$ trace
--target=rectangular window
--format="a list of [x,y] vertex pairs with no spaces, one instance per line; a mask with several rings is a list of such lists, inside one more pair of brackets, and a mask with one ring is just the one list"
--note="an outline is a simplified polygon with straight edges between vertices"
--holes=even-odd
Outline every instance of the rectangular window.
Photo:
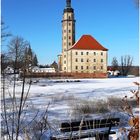
[[88,65],[87,68],[88,69],[89,69]]
[[70,41],[69,43],[69,47],[71,45]]
[[83,52],[81,52],[81,55],[83,55]]
[[78,55],[78,52],[75,52],[76,55]]
[[69,33],[71,33],[71,30],[69,30]]
[[78,62],[78,59],[76,57],[75,61]]
[[81,59],[81,62],[83,62],[83,59]]
[[69,39],[71,39],[71,36],[69,36]]
[[103,55],[103,52],[101,52],[101,55]]
[[94,59],[93,62],[96,62],[96,59]]
[[69,23],[69,26],[71,26],[71,23]]
[[78,66],[76,66],[75,68],[77,71],[78,67]]
[[94,55],[96,55],[96,52],[94,52]]
[[66,61],[64,61],[64,64],[66,64]]
[[103,68],[103,66],[101,66],[101,71]]
[[93,66],[93,69],[96,70],[96,66]]
[[90,52],[86,52],[87,56],[89,53]]
[[101,62],[103,62],[103,59],[101,59]]
[[66,70],[66,67],[64,67],[64,70]]
[[64,55],[64,58],[66,58],[66,55]]
[[83,69],[83,66],[81,66],[81,69]]
[[87,59],[87,62],[89,62],[89,59]]

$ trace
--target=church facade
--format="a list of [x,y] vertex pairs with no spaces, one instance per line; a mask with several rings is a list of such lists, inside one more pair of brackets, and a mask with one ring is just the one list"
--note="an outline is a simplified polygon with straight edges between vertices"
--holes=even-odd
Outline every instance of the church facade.
[[59,70],[60,72],[73,73],[107,73],[107,55],[108,49],[104,48],[97,40],[90,35],[83,35],[79,40],[75,42],[75,23],[76,21],[74,15],[74,10],[71,6],[71,0],[66,0],[66,6],[63,13],[62,26],[62,52],[59,56],[58,54],[58,60]]

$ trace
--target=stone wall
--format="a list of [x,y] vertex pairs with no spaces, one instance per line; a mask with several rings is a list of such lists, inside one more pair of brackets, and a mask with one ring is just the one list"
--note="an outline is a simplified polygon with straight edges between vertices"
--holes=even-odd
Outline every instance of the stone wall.
[[79,78],[107,78],[107,74],[105,73],[27,73],[26,76],[28,79],[29,77],[36,78],[76,78],[74,79]]

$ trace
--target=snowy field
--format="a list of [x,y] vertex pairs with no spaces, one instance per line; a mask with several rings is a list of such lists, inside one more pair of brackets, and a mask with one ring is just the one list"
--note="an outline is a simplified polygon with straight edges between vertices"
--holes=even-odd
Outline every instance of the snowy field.
[[[39,112],[40,116],[48,107],[48,119],[52,122],[58,123],[62,121],[63,120],[71,120],[73,116],[72,117],[71,109],[71,105],[78,100],[102,100],[100,99],[106,100],[107,98],[114,97],[118,97],[122,98],[125,96],[132,96],[132,95],[129,90],[136,90],[137,88],[134,84],[133,82],[139,82],[139,77],[134,77],[136,78],[118,78],[96,79],[77,79],[79,80],[73,79],[55,79],[51,80],[47,79],[32,79],[33,83],[31,86],[27,102],[28,106],[26,110],[26,111],[28,115],[28,121],[33,118],[36,113]],[[16,97],[20,98],[21,94],[21,82],[19,81],[17,82],[16,91]],[[7,91],[12,92],[12,82],[7,82],[7,87],[8,85]],[[25,89],[28,90],[28,84],[26,84]],[[7,98],[9,98],[8,95]],[[73,82],[76,81],[78,82]],[[49,103],[49,108],[48,106]]]
[[[78,80],[74,79],[65,79],[67,80],[61,79],[50,80],[46,79],[32,79],[32,81],[38,81],[37,83],[33,83],[31,86],[28,98],[28,103],[32,106],[32,110],[28,112],[30,112],[30,114],[39,109],[40,112],[43,112],[47,107],[49,103],[49,116],[51,120],[55,119],[60,120],[70,119],[71,116],[69,108],[70,108],[70,100],[78,99],[89,100],[93,100],[106,99],[110,97],[120,97],[122,98],[127,95],[128,96],[132,96],[132,95],[129,90],[133,90],[138,88],[132,83],[140,80],[139,79],[138,77],[134,77],[136,78],[118,78],[98,79],[77,79],[81,82],[73,82]],[[17,84],[16,91],[17,95],[15,96],[20,97],[21,89],[21,84],[19,81]],[[9,85],[8,91],[12,91],[12,85],[10,82]],[[28,83],[25,87],[26,91],[28,88]],[[68,81],[70,82],[65,82]]]

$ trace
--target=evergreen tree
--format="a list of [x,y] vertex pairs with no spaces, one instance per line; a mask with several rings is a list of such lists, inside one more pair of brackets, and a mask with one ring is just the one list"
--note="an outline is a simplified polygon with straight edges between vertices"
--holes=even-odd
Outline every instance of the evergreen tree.
[[38,60],[36,54],[35,54],[33,58],[33,66],[38,66]]
[[55,68],[56,71],[58,71],[58,65],[55,60],[50,66],[51,68]]
[[32,56],[33,54],[30,43],[28,49],[28,55]]
[[31,66],[37,66],[38,65],[38,61],[37,56],[32,50],[31,45],[29,45],[27,53],[28,55],[28,59],[30,63]]

